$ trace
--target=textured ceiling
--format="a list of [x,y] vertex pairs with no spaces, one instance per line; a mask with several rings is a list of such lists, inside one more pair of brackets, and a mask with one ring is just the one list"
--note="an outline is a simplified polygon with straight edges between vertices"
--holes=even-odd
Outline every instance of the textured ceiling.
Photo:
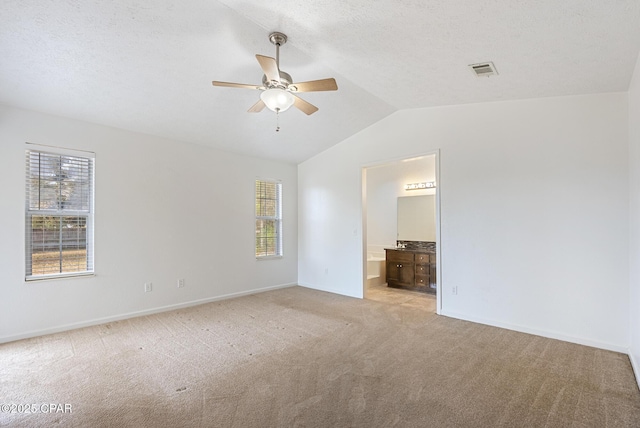
[[[640,45],[640,0],[458,0],[406,0],[402,1],[334,0],[311,1],[207,0],[174,1],[166,0],[1,0],[0,5],[0,103],[257,156],[298,163],[339,142],[399,109],[514,99],[627,90]],[[280,115],[281,132],[275,133],[276,118],[273,112],[245,113],[258,100],[258,91],[212,87],[211,80],[260,84],[262,74],[254,54],[276,55],[267,35],[274,30],[285,32],[290,39],[281,49],[281,68],[299,81],[336,77],[339,91],[303,94],[303,98],[319,107],[320,111],[308,117],[294,108]],[[468,68],[468,64],[493,60],[500,74],[489,78],[476,78]]]

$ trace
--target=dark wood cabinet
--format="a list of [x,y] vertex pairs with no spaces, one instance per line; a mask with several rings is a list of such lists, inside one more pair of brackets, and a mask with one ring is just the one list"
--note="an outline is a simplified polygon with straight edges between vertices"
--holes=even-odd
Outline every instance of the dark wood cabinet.
[[435,265],[436,267],[435,253],[430,253],[407,250],[400,250],[386,249],[386,278],[388,287],[404,288],[426,292],[435,293],[436,276]]
[[414,259],[413,254],[400,252],[396,252],[390,257],[387,251],[386,267],[387,277],[387,283],[392,283],[398,286],[413,286],[415,274],[414,265]]

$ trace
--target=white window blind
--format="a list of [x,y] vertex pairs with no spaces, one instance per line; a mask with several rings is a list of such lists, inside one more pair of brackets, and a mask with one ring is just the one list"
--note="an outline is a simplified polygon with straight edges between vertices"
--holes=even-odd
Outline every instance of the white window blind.
[[25,276],[26,280],[94,273],[93,248],[93,222],[94,158],[34,150],[26,150],[26,263]]
[[282,185],[278,182],[272,181],[256,180],[255,185],[256,228],[255,239],[256,237],[256,258],[275,256],[282,256],[282,221],[281,210],[282,204],[281,191]]

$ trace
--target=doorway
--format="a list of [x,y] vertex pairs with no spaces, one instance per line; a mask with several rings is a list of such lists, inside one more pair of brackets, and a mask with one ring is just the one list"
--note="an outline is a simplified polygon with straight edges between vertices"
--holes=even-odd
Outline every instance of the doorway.
[[[394,304],[417,307],[440,314],[441,305],[440,266],[439,163],[439,151],[411,157],[369,165],[362,168],[363,257],[363,298]],[[404,258],[418,256],[414,264],[388,264],[387,253],[391,257],[398,255]],[[393,281],[396,265],[407,272],[411,280],[402,284]],[[426,257],[433,257],[428,265],[421,262]]]

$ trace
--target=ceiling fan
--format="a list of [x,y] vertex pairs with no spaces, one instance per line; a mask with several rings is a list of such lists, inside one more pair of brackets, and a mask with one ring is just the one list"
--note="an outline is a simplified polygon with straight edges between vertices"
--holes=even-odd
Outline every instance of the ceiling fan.
[[284,112],[293,105],[307,115],[313,114],[318,108],[297,96],[296,93],[320,91],[331,91],[339,89],[334,78],[294,83],[290,75],[279,68],[279,47],[287,42],[287,36],[279,32],[274,32],[269,35],[269,39],[276,47],[276,59],[257,54],[256,57],[263,72],[262,85],[256,85],[215,81],[211,83],[216,86],[261,90],[260,99],[247,111],[254,113],[262,111],[265,106],[276,113]]

